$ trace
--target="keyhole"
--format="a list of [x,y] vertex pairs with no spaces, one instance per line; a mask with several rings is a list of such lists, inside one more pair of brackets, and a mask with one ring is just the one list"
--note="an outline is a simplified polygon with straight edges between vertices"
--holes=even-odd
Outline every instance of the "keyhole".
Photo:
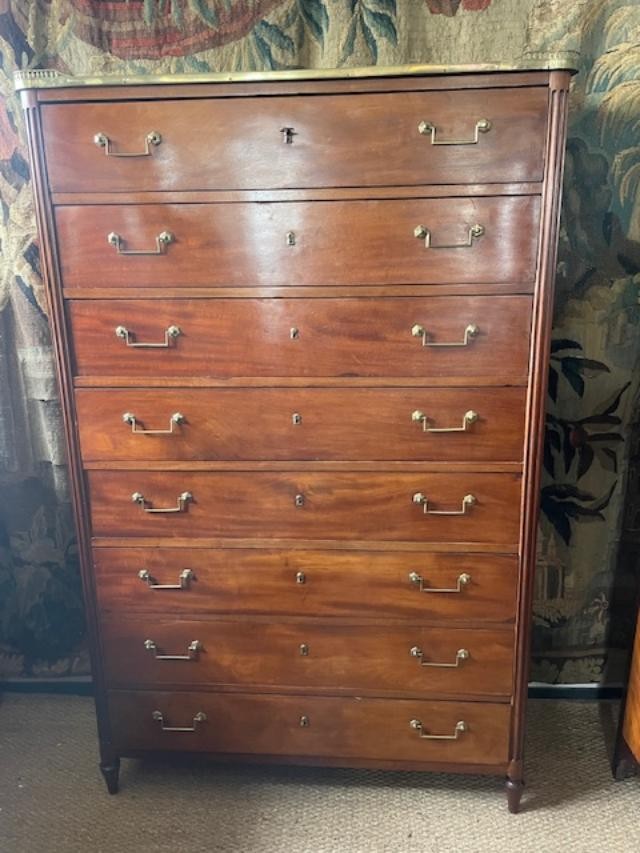
[[283,135],[283,142],[286,144],[293,144],[293,138],[297,133],[293,127],[283,127],[280,131]]

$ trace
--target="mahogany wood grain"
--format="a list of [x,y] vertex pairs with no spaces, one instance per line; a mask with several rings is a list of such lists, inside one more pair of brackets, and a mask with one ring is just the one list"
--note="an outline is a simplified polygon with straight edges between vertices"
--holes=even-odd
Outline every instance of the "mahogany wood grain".
[[[452,763],[500,764],[508,753],[509,704],[473,702],[438,702],[418,699],[402,700],[273,695],[112,690],[108,694],[117,747],[120,751],[143,750],[198,751],[228,753],[290,755]],[[456,741],[425,740],[410,724],[413,719],[422,722],[424,734],[453,734],[457,723],[464,720],[468,728]],[[152,718],[153,711],[161,711],[165,726],[192,726],[194,715],[201,711],[208,718],[191,733],[162,732],[160,722]],[[306,717],[309,725],[301,726],[300,717]]]
[[[467,385],[479,377],[492,375],[495,385],[523,384],[527,381],[531,302],[528,296],[499,297],[341,299],[185,300],[177,299],[161,301],[125,300],[74,301],[67,304],[75,357],[75,373],[80,376],[141,377],[146,379],[191,377],[229,379],[240,377],[338,377],[351,381],[359,377],[415,377],[427,382],[429,377],[462,378]],[[165,349],[131,349],[114,331],[123,324],[139,342],[160,342],[169,325],[178,325],[182,333]],[[466,347],[423,347],[421,338],[412,336],[413,325],[421,324],[434,342],[462,342],[467,325],[475,324],[479,331]]]
[[636,762],[640,762],[640,629],[637,625],[635,635],[626,697],[624,707],[624,714],[622,726],[622,737]]
[[[222,685],[268,687],[283,692],[295,687],[344,694],[394,695],[492,699],[510,697],[512,685],[514,631],[459,628],[433,628],[422,625],[394,626],[339,625],[306,621],[268,624],[263,622],[183,619],[153,614],[124,617],[112,613],[103,619],[103,645],[109,686],[135,689],[140,687],[206,689]],[[188,646],[196,640],[201,647],[190,660],[161,660],[156,655],[188,655]],[[456,657],[462,649],[469,654],[465,660]],[[156,646],[149,651],[144,644],[150,639]],[[452,666],[426,666],[427,662]],[[423,656],[411,655],[417,647]]]
[[[488,542],[508,546],[518,542],[520,476],[511,474],[413,474],[254,472],[211,473],[193,472],[153,472],[139,471],[87,471],[94,536],[204,536],[343,539]],[[463,515],[429,515],[411,499],[418,491],[429,497],[429,509],[459,512],[464,495],[472,494],[478,502]],[[133,493],[142,493],[151,508],[176,508],[179,495],[188,491],[194,496],[182,512],[151,514],[131,502]],[[302,496],[303,506],[296,505],[297,496]]]
[[[263,100],[258,110],[252,100],[238,99],[136,101],[50,105],[42,110],[50,188],[60,191],[104,190],[126,192],[133,190],[246,189],[328,186],[379,186],[404,184],[532,181],[541,180],[547,99],[545,87],[472,91],[408,92],[399,98],[392,94],[346,95],[317,95],[309,98],[271,97]],[[155,130],[163,139],[146,158],[106,157],[105,150],[94,143],[94,136],[101,132],[111,139],[114,152],[144,151],[146,135]],[[437,139],[474,139],[476,121],[490,120],[490,131],[480,134],[477,145],[432,145],[430,135],[420,135],[418,125],[425,120],[437,126]],[[291,128],[290,142],[281,130]]]
[[[250,202],[358,200],[413,198],[442,198],[476,196],[488,196],[541,195],[542,185],[536,180],[505,184],[499,183],[432,184],[414,186],[400,185],[384,187],[321,187],[302,189],[218,190],[181,190],[178,197],[181,203]],[[121,193],[107,190],[99,192],[52,192],[51,197],[54,207],[77,204],[96,205],[121,204],[125,198],[127,204],[145,204],[174,203],[177,196],[173,191],[154,190],[127,191],[126,196]]]
[[[223,614],[314,617],[354,617],[374,619],[409,619],[447,624],[472,623],[513,624],[518,570],[515,556],[458,553],[436,554],[419,551],[399,553],[256,549],[190,549],[129,547],[125,548],[93,548],[93,567],[101,609],[105,612],[170,613],[178,617],[193,614]],[[149,584],[180,584],[180,574],[188,568],[193,576],[181,589],[152,589]],[[458,578],[465,573],[470,581],[460,586],[461,592],[430,592],[421,590],[458,589]],[[139,578],[140,571],[148,571],[150,581]],[[411,581],[411,573],[417,573],[423,582]]]
[[[454,389],[217,389],[213,390],[174,388],[158,390],[77,389],[76,402],[83,461],[152,460],[393,460],[481,461],[519,460],[522,455],[525,388]],[[443,429],[467,427],[466,432],[425,432],[425,422],[413,420],[414,412],[425,414],[427,428]],[[174,430],[166,434],[141,434],[132,430]],[[477,413],[477,421],[463,421],[468,411]],[[135,415],[134,425],[122,419],[125,413]],[[180,424],[171,421],[176,412],[184,417]]]
[[[531,291],[535,274],[540,198],[526,196],[247,204],[201,204],[65,206],[56,209],[56,227],[59,235],[64,288],[118,287],[128,283],[137,287],[297,286],[399,284],[494,283],[497,293],[502,282],[518,282]],[[152,254],[121,254],[106,240],[111,231],[121,236],[125,250]],[[154,254],[158,234],[170,232],[174,239],[161,254]],[[413,233],[422,224],[431,232],[431,248]],[[469,245],[469,229],[478,223],[486,231]]]

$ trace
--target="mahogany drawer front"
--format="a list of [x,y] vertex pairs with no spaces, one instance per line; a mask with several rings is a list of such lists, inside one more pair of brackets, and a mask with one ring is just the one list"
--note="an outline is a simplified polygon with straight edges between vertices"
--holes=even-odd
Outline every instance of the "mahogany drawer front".
[[[97,537],[196,537],[314,539],[351,540],[355,539],[490,543],[509,547],[518,542],[520,507],[520,474],[349,473],[195,472],[87,471],[90,493],[93,534]],[[427,514],[439,511],[452,514]]]
[[354,616],[370,618],[463,621],[509,624],[515,620],[518,562],[516,556],[448,553],[289,550],[138,548],[94,548],[93,561],[99,603],[104,612],[172,614],[178,616],[197,614],[239,614],[337,617]]
[[[542,174],[548,91],[544,88],[488,89],[330,96],[238,98],[48,105],[43,108],[44,141],[51,189],[59,191],[100,191],[294,188],[301,187],[540,181]],[[122,157],[117,154],[144,153],[148,134],[155,132],[161,137],[148,143],[148,156]],[[418,130],[422,121],[435,126],[435,146],[429,129]],[[491,128],[476,133],[477,121],[488,120]],[[109,139],[108,156],[106,145],[93,141],[98,133]],[[450,141],[470,142],[477,136],[477,144],[442,144]]]
[[[363,759],[491,765],[506,763],[511,709],[508,704],[472,702],[440,702],[420,700],[350,698],[193,692],[160,692],[146,691],[110,691],[108,697],[114,747],[122,753],[139,750],[201,751],[214,753]],[[430,740],[429,734],[452,735],[452,740]],[[169,731],[170,727],[193,728],[194,731]]]
[[[502,283],[521,283],[532,291],[535,277],[540,205],[539,196],[505,197],[466,198],[212,204],[169,204],[62,206],[55,209],[63,287],[83,289],[118,287],[221,287],[371,285],[491,283],[498,292]],[[469,230],[481,225],[485,232],[474,238]],[[429,239],[414,232],[422,226],[429,230]],[[109,234],[122,238],[117,246],[108,242]],[[170,235],[168,244],[157,242],[162,234]],[[123,250],[145,254],[122,254]]]
[[175,388],[147,390],[77,389],[76,406],[83,460],[361,460],[520,461],[523,451],[525,388],[443,389],[302,389],[298,388],[204,389]]
[[456,628],[353,626],[306,622],[279,624],[241,621],[179,620],[151,615],[126,619],[111,614],[103,620],[102,635],[107,682],[113,687],[190,687],[224,685],[373,691],[377,696],[387,691],[405,695],[509,697],[512,691],[513,631]]
[[[480,297],[419,297],[368,299],[363,298],[112,300],[78,300],[67,303],[77,375],[174,378],[191,377],[226,379],[237,377],[403,377],[473,379],[495,376],[494,385],[524,384],[527,380],[532,300],[527,296]],[[133,347],[115,333],[118,327],[126,328],[132,343],[163,343],[166,337],[167,347],[156,348]],[[466,337],[467,346],[425,346],[421,328],[426,332],[426,343],[463,343]],[[166,330],[175,325],[181,333],[172,339]],[[476,335],[466,333],[469,326],[475,327]]]

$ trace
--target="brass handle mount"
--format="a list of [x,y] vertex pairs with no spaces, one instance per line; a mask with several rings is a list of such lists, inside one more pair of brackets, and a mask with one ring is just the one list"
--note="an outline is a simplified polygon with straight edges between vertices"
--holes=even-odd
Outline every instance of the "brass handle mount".
[[466,515],[469,508],[475,505],[478,502],[474,495],[470,494],[464,496],[462,500],[460,510],[435,510],[429,509],[429,503],[428,499],[423,493],[417,492],[412,497],[413,502],[423,507],[424,514],[444,516],[459,516]]
[[153,654],[156,660],[163,661],[189,661],[196,660],[203,647],[201,642],[197,640],[192,641],[187,647],[187,655],[173,654],[162,654],[158,653],[158,647],[155,641],[147,638],[144,642],[145,649]]
[[182,334],[181,329],[177,326],[172,324],[165,329],[164,334],[164,340],[161,342],[137,342],[135,339],[135,333],[131,331],[122,325],[117,326],[115,330],[116,336],[125,341],[126,346],[134,348],[168,348],[173,340],[174,340]]
[[433,662],[424,660],[425,655],[422,649],[417,646],[415,646],[410,649],[410,656],[419,660],[421,666],[425,667],[444,668],[459,668],[462,662],[469,659],[470,655],[469,651],[466,649],[459,649],[456,653],[455,662]]
[[419,587],[420,592],[427,593],[440,593],[457,594],[462,593],[464,587],[470,584],[471,580],[471,575],[467,573],[461,573],[457,579],[456,586],[451,588],[446,588],[430,587],[425,585],[424,578],[418,573],[412,570],[408,576],[410,582]]
[[175,241],[174,235],[168,231],[163,231],[155,237],[156,249],[144,250],[125,249],[126,244],[123,237],[116,232],[110,232],[107,236],[107,242],[114,247],[119,255],[162,255],[166,254],[166,249],[169,244]]
[[185,418],[182,413],[176,412],[171,415],[169,421],[170,425],[168,429],[147,429],[140,426],[140,422],[133,413],[127,412],[122,415],[123,422],[130,425],[132,434],[147,435],[162,435],[174,433],[174,427],[185,422]]
[[430,426],[431,421],[426,414],[419,410],[415,410],[411,416],[412,422],[421,423],[424,432],[431,433],[445,433],[468,432],[471,424],[475,423],[478,419],[478,413],[472,410],[467,411],[463,416],[462,425],[458,427],[442,427],[438,428]]
[[132,502],[137,504],[147,513],[168,513],[185,512],[187,506],[193,499],[192,493],[188,492],[184,492],[179,495],[177,499],[177,504],[175,507],[161,508],[156,508],[146,505],[149,503],[142,493],[138,492],[134,492],[131,496]]
[[207,721],[207,715],[203,712],[197,712],[193,718],[193,725],[184,727],[176,726],[169,726],[165,725],[164,716],[160,710],[154,710],[152,713],[152,719],[155,721],[160,723],[160,727],[163,732],[186,733],[195,732],[199,724],[203,723]]
[[434,245],[432,242],[432,232],[424,225],[417,225],[414,230],[414,236],[419,239],[424,239],[426,249],[448,249],[467,248],[473,246],[473,241],[483,236],[485,232],[485,227],[477,223],[468,228],[467,237],[466,241],[459,243]]
[[418,132],[422,135],[430,136],[430,143],[433,145],[469,145],[478,144],[479,140],[479,134],[489,132],[492,126],[490,120],[483,118],[476,122],[473,138],[467,139],[445,139],[439,140],[436,138],[437,128],[431,121],[421,121],[418,125]]
[[453,735],[437,735],[425,733],[423,723],[417,719],[412,719],[409,724],[411,728],[419,733],[420,738],[428,740],[458,740],[460,735],[468,731],[468,724],[463,720],[456,722]]
[[436,342],[429,340],[430,335],[423,325],[419,324],[412,325],[411,333],[413,337],[421,338],[423,347],[460,347],[469,346],[473,339],[479,335],[480,331],[477,325],[471,323],[465,327],[463,341],[445,342]]
[[190,569],[184,569],[179,576],[179,583],[175,584],[157,584],[148,569],[142,569],[138,572],[138,576],[150,589],[159,590],[181,590],[188,589],[191,581],[194,577],[194,572]]
[[93,140],[95,145],[104,149],[106,156],[126,158],[144,157],[152,155],[152,147],[158,146],[163,141],[160,133],[156,131],[150,131],[145,138],[145,147],[143,151],[133,152],[117,152],[112,149],[113,144],[111,140],[105,133],[101,132],[96,133]]

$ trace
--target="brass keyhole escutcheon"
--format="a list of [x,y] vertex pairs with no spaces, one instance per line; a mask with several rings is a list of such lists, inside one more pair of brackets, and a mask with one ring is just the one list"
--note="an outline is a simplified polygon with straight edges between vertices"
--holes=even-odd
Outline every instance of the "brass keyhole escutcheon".
[[290,338],[291,340],[295,340],[299,339],[300,333],[298,328],[296,327],[291,327],[290,332]]
[[302,422],[302,415],[298,413],[294,413],[292,416],[292,421],[293,425],[300,425]]
[[282,141],[286,144],[293,144],[295,135],[298,135],[293,127],[284,127],[279,130],[282,135]]

